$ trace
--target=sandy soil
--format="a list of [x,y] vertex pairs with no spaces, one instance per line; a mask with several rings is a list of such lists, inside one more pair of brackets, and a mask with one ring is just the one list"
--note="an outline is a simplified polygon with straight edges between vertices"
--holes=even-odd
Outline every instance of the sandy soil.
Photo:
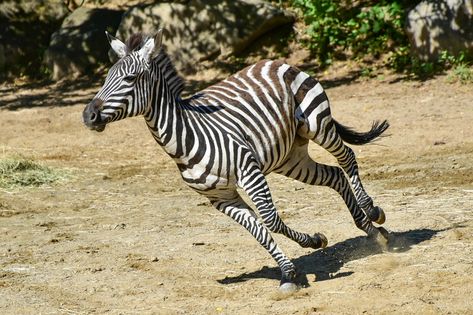
[[[473,91],[471,85],[449,84],[444,76],[425,82],[384,79],[347,83],[334,80],[326,83],[334,114],[339,122],[366,130],[373,119],[387,119],[391,122],[390,135],[374,145],[355,147],[365,187],[387,214],[386,227],[394,233],[390,250],[384,251],[370,243],[356,227],[339,196],[328,188],[312,187],[275,175],[268,177],[278,209],[288,225],[304,232],[323,232],[329,238],[329,248],[316,251],[305,249],[278,234],[275,238],[301,271],[300,281],[305,287],[293,295],[281,295],[278,291],[280,273],[273,260],[244,229],[209,206],[206,200],[188,189],[182,182],[174,164],[152,140],[141,117],[114,123],[102,134],[89,131],[81,124],[81,111],[99,87],[85,80],[51,85],[0,86],[0,157],[19,154],[68,172],[70,179],[48,186],[0,190],[0,314],[390,314],[473,314],[473,268]],[[326,153],[312,145],[311,154],[320,161],[334,162]]]

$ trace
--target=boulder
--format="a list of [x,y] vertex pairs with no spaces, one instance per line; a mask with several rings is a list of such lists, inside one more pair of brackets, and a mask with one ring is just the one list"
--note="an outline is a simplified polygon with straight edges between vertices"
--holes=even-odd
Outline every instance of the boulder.
[[473,54],[473,0],[443,0],[439,1],[422,1],[413,9],[408,13],[406,31],[408,35],[412,49],[413,54],[423,60],[437,61],[441,51],[447,50],[451,55],[458,55],[459,52],[466,51]]
[[57,29],[68,12],[62,0],[11,0],[9,1],[0,1],[0,79],[4,79],[9,76],[14,77],[26,74],[34,76],[40,73],[42,54],[37,52],[42,52],[47,48],[51,34]]
[[81,7],[71,13],[63,22],[59,30],[54,33],[51,37],[50,45],[45,53],[44,62],[51,74],[53,80],[57,80],[77,75],[93,72],[100,65],[108,62],[108,57],[107,53],[109,46],[105,33],[106,30],[111,33],[115,32],[119,24],[124,11],[107,9],[89,8]]
[[175,2],[165,2],[146,5],[141,5],[130,8],[123,17],[116,35],[120,39],[125,40],[132,34],[137,32],[152,33],[161,28],[165,28],[164,43],[178,70],[185,74],[194,72],[199,61],[207,60],[219,57],[223,58],[242,51],[261,36],[280,26],[290,24],[294,21],[294,17],[286,12],[275,7],[265,1],[257,0],[190,0]]

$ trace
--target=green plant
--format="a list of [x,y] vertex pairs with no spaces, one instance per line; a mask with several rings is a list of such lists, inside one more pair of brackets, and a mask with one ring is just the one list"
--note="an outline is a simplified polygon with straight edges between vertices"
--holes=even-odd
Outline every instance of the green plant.
[[305,23],[309,26],[306,31],[309,38],[306,42],[306,44],[313,54],[317,55],[320,61],[327,64],[331,63],[332,55],[336,48],[345,46],[344,38],[343,34],[344,32],[343,28],[339,27],[341,18],[342,18],[339,13],[339,6],[335,2],[323,0],[321,1],[316,1],[294,0],[294,4],[303,10]]
[[370,54],[376,56],[389,50],[392,46],[405,43],[405,38],[403,29],[404,11],[400,4],[396,1],[388,4],[386,0],[369,7],[365,10],[361,10],[357,15],[346,22],[348,29],[348,45],[356,56],[366,54]]
[[449,74],[448,79],[451,83],[452,82],[458,81],[464,84],[471,83],[473,83],[473,69],[468,64],[464,63],[461,63],[454,66],[451,73]]
[[403,29],[403,22],[405,18],[405,11],[401,1],[394,1],[382,0],[374,4],[367,1],[362,1],[354,5],[346,2],[333,0],[290,0],[292,6],[299,9],[307,26],[305,43],[312,53],[319,59],[321,63],[326,65],[331,63],[334,57],[342,56],[348,52],[355,58],[361,58],[367,55],[377,56],[388,51],[394,46],[406,45],[407,41]]
[[411,55],[407,46],[403,46],[396,49],[389,59],[387,65],[391,68],[398,72],[402,72],[419,79],[425,79],[437,74],[450,70],[448,78],[449,82],[459,81],[463,83],[473,82],[473,71],[471,68],[471,56],[465,52],[461,52],[458,56],[451,55],[448,51],[442,51],[436,61],[424,61]]
[[448,76],[448,81],[453,82],[458,81],[464,84],[473,82],[472,56],[465,51],[461,52],[458,56],[452,56],[448,51],[444,51],[440,53],[439,61],[444,68],[452,70]]

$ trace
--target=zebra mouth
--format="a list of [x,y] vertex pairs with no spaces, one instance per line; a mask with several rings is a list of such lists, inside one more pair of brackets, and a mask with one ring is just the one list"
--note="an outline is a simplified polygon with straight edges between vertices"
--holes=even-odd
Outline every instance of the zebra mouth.
[[106,125],[110,118],[102,114],[101,110],[103,105],[103,101],[95,97],[84,109],[82,114],[83,122],[89,129],[94,130],[98,132],[102,132],[105,128]]
[[103,120],[99,119],[94,122],[89,121],[91,120],[85,120],[84,118],[84,123],[89,130],[100,132],[104,131],[107,123]]
[[89,126],[89,129],[99,132],[101,132],[105,130],[106,124],[101,124],[97,125]]

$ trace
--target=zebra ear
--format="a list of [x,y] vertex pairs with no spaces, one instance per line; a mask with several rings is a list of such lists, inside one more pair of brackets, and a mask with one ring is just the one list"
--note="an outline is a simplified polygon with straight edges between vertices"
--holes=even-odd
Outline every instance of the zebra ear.
[[155,58],[158,55],[162,45],[162,39],[163,29],[159,29],[155,35],[151,38],[149,38],[145,44],[143,46],[140,51],[140,54],[143,58],[144,59],[149,62]]
[[106,31],[107,32],[105,32],[109,42],[112,49],[119,58],[123,58],[127,53],[127,48],[125,44],[123,42],[111,35]]
[[155,47],[156,55],[158,54],[160,49],[161,49],[162,43],[163,33],[163,29],[159,29],[155,35],[154,37]]

